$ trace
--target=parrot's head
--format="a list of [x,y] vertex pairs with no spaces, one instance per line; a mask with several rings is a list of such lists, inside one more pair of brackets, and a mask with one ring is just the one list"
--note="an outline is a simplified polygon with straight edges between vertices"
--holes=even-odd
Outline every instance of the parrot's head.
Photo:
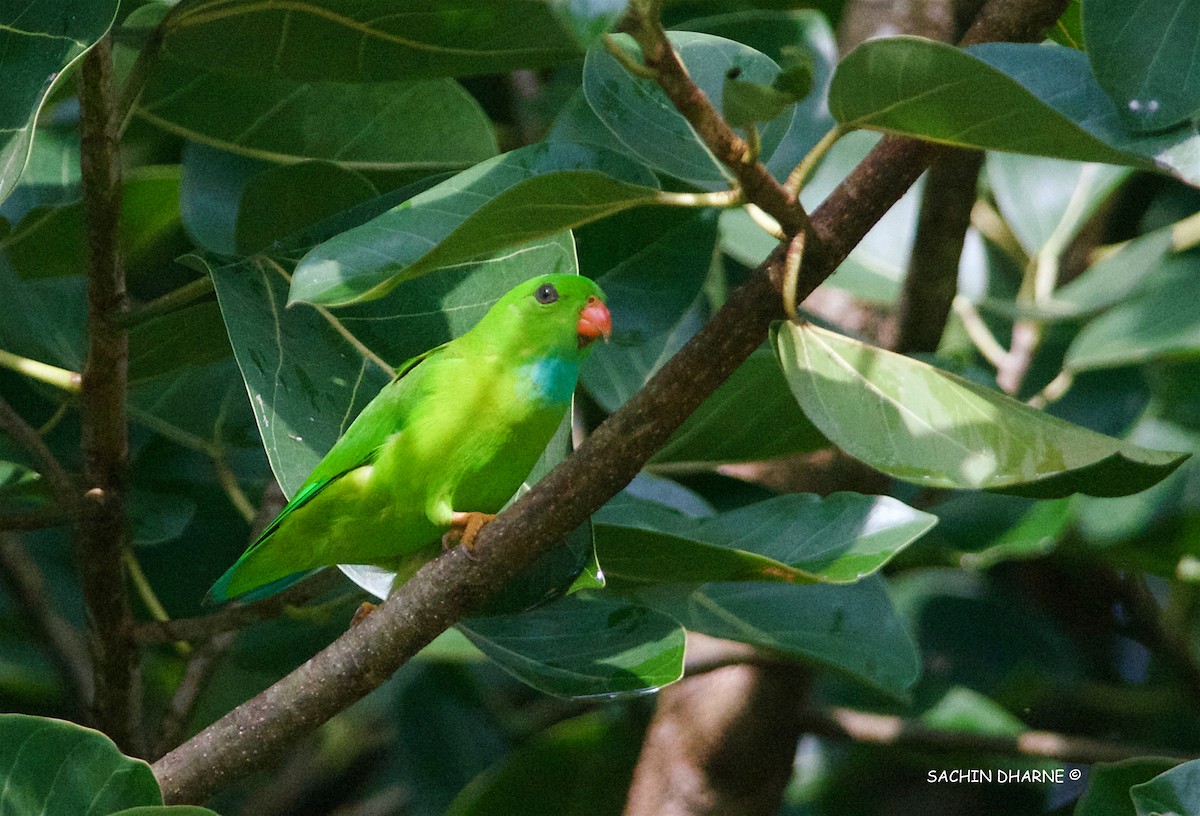
[[581,352],[597,339],[609,339],[612,329],[612,321],[603,291],[589,278],[572,274],[551,274],[537,277],[520,284],[504,296],[494,309],[498,309],[516,318],[523,344],[533,351],[538,349]]

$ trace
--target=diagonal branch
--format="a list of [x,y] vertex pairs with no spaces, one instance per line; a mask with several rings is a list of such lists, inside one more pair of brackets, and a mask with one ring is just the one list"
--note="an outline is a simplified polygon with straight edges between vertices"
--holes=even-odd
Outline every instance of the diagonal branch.
[[[472,556],[457,548],[426,564],[375,612],[283,679],[230,713],[155,763],[153,768],[168,802],[198,802],[260,765],[336,713],[370,692],[447,627],[478,609],[485,600],[625,486],[671,434],[766,337],[770,322],[783,318],[780,293],[785,249],[780,247],[752,274],[706,326],[635,395],[605,422],[569,458],[481,532]],[[939,150],[933,145],[886,137],[812,215],[812,238],[798,282],[798,299],[804,298],[825,279],[922,172]],[[1040,30],[1057,18],[1060,1],[1016,0],[1007,4],[1020,7],[1028,28]],[[998,29],[1005,38],[1029,33],[1009,27]]]

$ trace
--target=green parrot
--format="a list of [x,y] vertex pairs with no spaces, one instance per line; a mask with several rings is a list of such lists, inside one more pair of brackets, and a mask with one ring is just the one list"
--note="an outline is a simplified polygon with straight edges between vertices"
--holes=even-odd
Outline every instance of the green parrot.
[[496,515],[527,477],[565,415],[575,388],[579,369],[593,341],[611,334],[611,317],[601,288],[587,278],[567,273],[535,277],[510,290],[465,334],[406,362],[335,443],[273,522],[209,591],[207,601],[217,604],[255,590],[282,588],[294,576],[324,565],[373,564],[407,576],[444,547],[460,542],[470,548],[480,527]]

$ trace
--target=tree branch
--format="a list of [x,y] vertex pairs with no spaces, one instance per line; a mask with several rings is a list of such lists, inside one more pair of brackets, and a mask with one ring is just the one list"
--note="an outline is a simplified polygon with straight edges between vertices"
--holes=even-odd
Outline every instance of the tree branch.
[[958,269],[971,212],[975,202],[978,177],[984,154],[976,150],[948,149],[931,166],[925,181],[916,235],[898,306],[895,337],[888,345],[899,353],[937,351],[957,289]]
[[757,159],[749,143],[734,132],[701,89],[692,82],[678,55],[671,46],[660,20],[653,16],[643,16],[631,11],[632,35],[641,48],[645,65],[652,73],[658,85],[718,159],[729,168],[740,185],[746,199],[774,218],[788,237],[802,231],[811,231],[811,223],[795,193],[776,180]]
[[[626,485],[673,432],[765,339],[770,322],[782,318],[780,290],[784,249],[774,251],[690,342],[571,456],[480,533],[472,556],[457,548],[426,564],[408,581],[396,589],[380,608],[289,675],[230,713],[153,765],[167,802],[199,801],[261,764],[325,720],[371,691],[448,626],[478,609],[483,602]],[[937,153],[936,146],[905,139],[885,138],[812,215],[812,233],[797,287],[800,301],[833,272],[849,251],[911,185]],[[1043,20],[1049,6],[1061,6],[1063,1],[1021,0],[1028,17]],[[739,160],[722,150],[721,160]]]
[[112,87],[111,41],[106,35],[86,55],[80,75],[81,129],[81,178],[89,255],[88,282],[88,352],[82,376],[81,410],[85,492],[76,528],[84,598],[88,613],[96,686],[94,697],[96,719],[102,729],[127,752],[137,752],[140,727],[140,691],[138,659],[122,561],[126,525],[124,496],[128,448],[126,405],[128,349],[126,332],[117,325],[128,308],[124,269],[118,240],[121,193],[120,161],[114,93]]
[[1173,751],[1044,731],[1029,730],[1015,736],[997,736],[931,728],[918,721],[843,708],[834,708],[824,712],[807,712],[803,717],[807,732],[820,736],[890,747],[910,747],[925,750],[933,749],[949,753],[964,752],[1044,758],[1070,763],[1083,764],[1119,761],[1142,756],[1162,756],[1184,760],[1193,758]]

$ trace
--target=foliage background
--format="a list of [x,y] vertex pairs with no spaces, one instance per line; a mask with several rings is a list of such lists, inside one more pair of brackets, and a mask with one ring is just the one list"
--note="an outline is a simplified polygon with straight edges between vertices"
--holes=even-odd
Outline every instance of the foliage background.
[[[808,220],[774,195],[831,128],[840,137],[805,181],[799,200],[812,212],[866,156],[882,132],[908,134],[950,149],[804,304],[804,328],[780,327],[670,439],[636,479],[488,606],[440,638],[383,684],[244,779],[220,779],[206,804],[218,813],[663,813],[673,769],[694,771],[709,802],[686,813],[1139,812],[1193,810],[1200,669],[1196,637],[1197,112],[1193,2],[1171,0],[1172,16],[1106,0],[1072,3],[1051,32],[1059,44],[961,48],[975,4],[671,2],[660,10],[691,79],[716,109],[683,118],[653,81],[629,74],[653,34],[654,3],[606,39],[624,4],[504,1],[458,10],[431,0],[420,15],[373,1],[0,4],[0,769],[64,812],[186,813],[161,765],[136,762],[95,733],[29,716],[62,718],[102,729],[127,755],[153,760],[270,686],[343,632],[365,594],[334,573],[240,619],[200,605],[205,591],[403,359],[464,331],[502,291],[540,270],[595,276],[609,294],[617,333],[583,372],[574,428],[577,437],[619,410],[748,281],[778,267],[773,221],[789,235]],[[104,357],[97,340],[128,337],[128,385],[107,409],[77,375]],[[969,785],[929,782],[928,772],[972,768],[1058,772],[1067,781]],[[88,110],[108,110],[119,129],[119,170],[100,172]],[[103,235],[120,236],[112,253],[130,301],[104,302]],[[104,474],[104,422],[130,430],[116,475]],[[744,135],[765,173],[741,170],[726,134]],[[105,100],[85,81],[111,59],[114,93]],[[94,485],[117,498],[97,511],[77,497]],[[566,427],[530,481],[561,461]],[[890,38],[851,46],[885,30],[934,38]],[[804,90],[780,92],[781,66]]]

